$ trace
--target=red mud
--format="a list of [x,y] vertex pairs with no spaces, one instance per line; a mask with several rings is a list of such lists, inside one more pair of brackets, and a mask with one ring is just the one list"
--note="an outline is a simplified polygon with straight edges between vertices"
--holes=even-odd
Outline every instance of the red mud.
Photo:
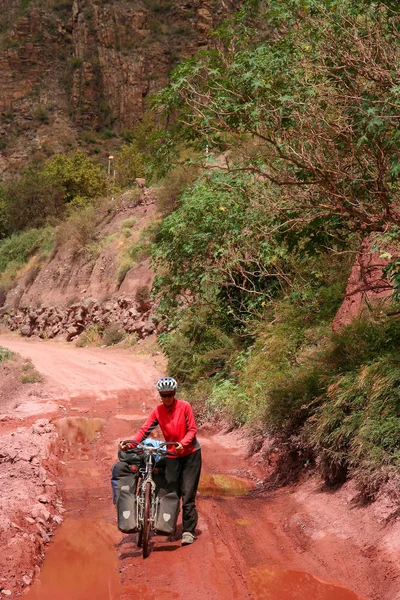
[[[204,431],[200,437],[204,459],[204,470],[198,502],[200,516],[197,541],[191,546],[182,548],[179,542],[160,537],[153,538],[151,556],[144,561],[136,544],[136,535],[121,535],[116,528],[115,510],[111,500],[109,479],[118,440],[129,437],[137,428],[156,399],[150,389],[158,374],[150,360],[139,360],[119,351],[80,351],[76,360],[76,349],[51,343],[35,342],[25,343],[17,340],[19,351],[29,353],[40,372],[45,365],[47,377],[57,377],[62,362],[63,407],[52,418],[60,434],[60,457],[58,461],[58,488],[63,497],[65,518],[48,550],[42,570],[27,594],[28,600],[126,600],[136,598],[164,600],[233,600],[400,600],[398,525],[388,523],[379,506],[357,508],[350,504],[352,493],[349,485],[333,495],[322,492],[318,481],[310,480],[299,486],[262,494],[248,493],[262,476],[259,467],[245,459],[245,445],[238,434],[221,435]],[[116,366],[120,387],[111,388],[116,384],[115,374],[111,384],[103,368],[102,362]],[[12,599],[25,585],[19,585],[18,570],[15,578],[0,585],[13,591]],[[0,340],[1,344],[16,349],[12,341]],[[69,380],[67,374],[72,365],[74,370]]]

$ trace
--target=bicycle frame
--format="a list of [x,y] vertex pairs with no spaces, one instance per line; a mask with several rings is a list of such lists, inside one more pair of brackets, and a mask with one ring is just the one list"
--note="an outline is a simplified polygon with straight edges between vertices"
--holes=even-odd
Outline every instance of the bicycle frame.
[[[153,479],[153,458],[156,454],[160,454],[164,456],[168,455],[167,446],[177,446],[177,442],[163,442],[161,446],[157,447],[142,446],[135,441],[128,440],[121,443],[121,445],[134,443],[137,448],[132,451],[138,454],[144,454],[144,466],[140,467],[138,482],[136,490],[137,502],[138,544],[143,550],[143,558],[149,557],[150,551],[150,542],[151,533],[155,530],[155,526],[160,500],[156,493],[157,486]],[[138,446],[141,446],[139,451]]]
[[137,495],[138,521],[139,528],[143,531],[146,505],[146,492],[147,484],[150,483],[151,489],[151,494],[150,517],[149,515],[150,523],[150,528],[153,532],[156,519],[159,502],[159,499],[156,494],[156,485],[152,477],[153,467],[153,457],[156,449],[151,448],[144,451],[145,455],[145,466],[139,470],[139,477]]

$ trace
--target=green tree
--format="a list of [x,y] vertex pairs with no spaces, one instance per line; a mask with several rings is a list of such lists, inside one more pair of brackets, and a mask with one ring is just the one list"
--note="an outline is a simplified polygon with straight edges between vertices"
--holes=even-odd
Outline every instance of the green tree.
[[40,175],[47,185],[55,185],[60,187],[63,191],[63,198],[65,203],[71,203],[76,197],[90,199],[95,198],[105,194],[106,188],[106,173],[80,150],[70,156],[63,154],[58,155],[46,162],[41,171]]
[[138,150],[137,145],[134,141],[129,144],[124,144],[118,151],[116,157],[116,181],[117,185],[123,188],[131,186],[135,183],[135,178],[140,178],[145,176],[145,157]]
[[56,181],[52,182],[44,179],[40,172],[36,172],[34,168],[27,168],[20,177],[20,178],[13,182],[5,185],[3,196],[0,206],[1,222],[3,223],[4,231],[7,235],[15,231],[19,231],[31,227],[43,227],[49,219],[61,217],[64,211],[64,204],[63,191],[60,185]]
[[[265,199],[271,210],[289,215],[288,224],[292,228],[294,218],[301,224],[310,217],[338,216],[351,229],[380,232],[398,221],[400,124],[400,99],[398,83],[398,64],[400,17],[384,5],[346,0],[274,0],[265,8],[264,3],[248,2],[233,24],[221,30],[216,49],[201,53],[198,57],[185,62],[174,73],[171,84],[159,97],[158,102],[169,112],[176,111],[186,140],[197,148],[204,148],[206,144],[217,150],[229,151],[226,169],[232,172],[245,171],[264,181]],[[271,183],[284,191],[271,199],[269,191]],[[253,30],[249,10],[256,15],[259,26]]]

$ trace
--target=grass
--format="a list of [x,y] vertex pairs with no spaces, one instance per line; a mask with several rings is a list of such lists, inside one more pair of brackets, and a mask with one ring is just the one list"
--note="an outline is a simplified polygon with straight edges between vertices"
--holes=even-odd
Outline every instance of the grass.
[[13,352],[6,348],[2,346],[0,346],[0,362],[5,362],[15,357],[15,355]]
[[79,337],[76,342],[76,347],[98,346],[102,346],[102,333],[100,327],[97,325],[90,325]]
[[[40,229],[33,229],[13,235],[0,243],[0,285],[2,289],[8,290],[17,277],[22,274],[27,265],[33,264],[30,266],[35,268],[36,275],[50,253],[55,243],[55,229],[50,227]],[[35,261],[34,256],[36,255],[40,257],[40,261]]]
[[43,381],[43,377],[35,368],[32,362],[28,360],[22,365],[21,382],[24,384],[39,383]]
[[38,252],[44,254],[50,252],[54,244],[55,238],[55,229],[49,227],[42,229],[32,229],[28,231],[15,234],[5,240],[0,242],[0,274],[5,272],[11,263],[12,264],[20,266],[24,265],[33,254]]
[[[76,347],[99,346],[111,346],[117,344],[126,338],[127,334],[116,325],[112,324],[104,328],[101,327],[95,324],[96,325],[91,325],[81,334],[76,342]],[[133,341],[131,345],[133,345]]]

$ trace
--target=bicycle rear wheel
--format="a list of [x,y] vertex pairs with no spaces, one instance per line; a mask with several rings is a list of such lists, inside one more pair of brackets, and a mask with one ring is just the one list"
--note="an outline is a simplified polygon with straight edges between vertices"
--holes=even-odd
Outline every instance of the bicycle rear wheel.
[[147,558],[150,553],[150,535],[151,523],[150,519],[151,507],[151,484],[149,481],[146,485],[145,496],[145,500],[144,519],[142,532],[143,532],[142,538],[143,550],[143,558]]
[[140,549],[143,545],[143,528],[141,528],[138,533],[137,541],[137,545]]

